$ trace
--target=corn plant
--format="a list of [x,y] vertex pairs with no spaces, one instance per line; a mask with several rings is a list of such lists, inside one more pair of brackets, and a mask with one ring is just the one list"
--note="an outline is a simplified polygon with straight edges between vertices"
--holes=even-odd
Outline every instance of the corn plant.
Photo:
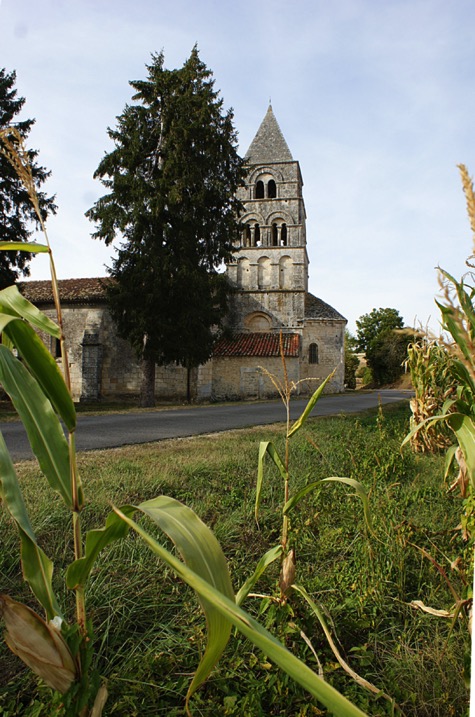
[[[354,495],[361,500],[368,532],[374,535],[367,493],[363,485],[351,477],[341,477],[333,476],[311,482],[296,492],[292,492],[290,449],[291,439],[302,429],[323,392],[328,382],[332,379],[334,372],[322,381],[311,397],[300,417],[292,425],[290,417],[291,397],[303,380],[296,382],[289,381],[283,347],[282,333],[280,339],[280,351],[282,363],[282,379],[261,367],[259,368],[270,380],[278,392],[286,411],[284,454],[281,456],[273,442],[262,441],[259,448],[255,506],[255,519],[258,524],[264,477],[264,465],[266,458],[272,461],[282,481],[282,525],[279,544],[268,551],[261,559],[255,572],[243,586],[236,597],[239,604],[244,600],[266,568],[275,561],[280,559],[279,593],[277,597],[270,596],[279,606],[284,606],[293,593],[300,596],[317,619],[325,635],[327,641],[338,663],[359,685],[390,702],[395,710],[399,709],[392,699],[378,688],[356,673],[348,664],[340,653],[324,615],[324,610],[312,598],[303,585],[297,582],[296,544],[298,540],[292,535],[291,519],[299,504],[304,497],[326,484],[336,483],[348,486],[354,490]],[[318,659],[309,639],[301,630],[300,634]]]
[[[45,238],[45,244],[7,242],[0,244],[0,249],[49,254],[54,298],[57,312],[57,323],[51,320],[25,299],[14,285],[0,292],[0,327],[3,342],[0,346],[0,380],[25,427],[31,446],[50,489],[60,496],[71,516],[74,551],[64,576],[65,583],[75,596],[75,620],[70,619],[67,607],[61,604],[53,587],[53,561],[39,545],[10,455],[0,433],[0,499],[18,528],[23,575],[44,613],[44,617],[6,594],[0,594],[0,616],[4,619],[6,641],[11,650],[60,696],[63,714],[68,717],[100,717],[107,700],[107,686],[91,668],[94,634],[87,612],[88,581],[99,553],[113,542],[124,539],[130,530],[135,531],[172,570],[195,590],[207,621],[207,643],[186,697],[186,712],[191,716],[190,699],[195,690],[204,682],[219,659],[229,639],[233,625],[335,715],[346,717],[365,717],[362,712],[286,649],[283,645],[239,606],[248,588],[244,585],[235,597],[227,563],[220,546],[213,534],[190,508],[165,495],[140,504],[114,508],[103,526],[82,534],[81,515],[85,502],[85,493],[76,465],[75,434],[77,425],[75,407],[71,397],[67,355],[53,256],[41,214],[26,153],[19,135],[12,129],[0,132],[3,150],[27,188]],[[172,540],[182,560],[163,547],[135,518],[137,513],[145,516]],[[62,372],[38,336],[38,331],[60,340]],[[254,584],[267,556],[247,583]]]
[[447,399],[453,396],[455,391],[455,381],[451,372],[451,361],[449,351],[439,342],[425,338],[421,338],[408,346],[408,357],[404,365],[410,372],[415,395],[410,401],[411,413],[411,429],[422,424],[421,429],[415,432],[411,439],[411,446],[415,452],[435,452],[447,449],[452,443],[452,434],[448,427],[440,423],[429,423],[429,419],[439,414]]
[[[475,309],[474,305],[475,291],[475,275],[470,271],[458,281],[444,269],[439,269],[439,281],[442,291],[442,299],[435,301],[440,310],[442,327],[447,337],[442,341],[449,358],[448,369],[455,388],[450,392],[437,415],[425,418],[414,427],[403,443],[410,441],[422,430],[442,421],[451,429],[460,449],[460,459],[463,463],[463,471],[472,494],[475,488]],[[475,196],[472,181],[465,166],[459,165],[474,242],[472,255],[467,259],[467,266],[472,270],[475,260]],[[454,459],[457,445],[448,452],[448,462]]]
[[[472,253],[466,263],[469,270],[459,281],[444,269],[439,269],[439,281],[442,291],[442,298],[436,301],[441,313],[441,323],[446,336],[441,341],[441,346],[447,357],[444,378],[452,384],[438,413],[424,418],[413,427],[403,443],[415,442],[421,433],[427,434],[431,429],[441,423],[451,431],[455,442],[446,452],[446,476],[455,460],[458,464],[458,475],[451,488],[458,486],[464,503],[461,525],[463,537],[467,542],[465,557],[470,573],[473,569],[475,529],[475,305],[475,277],[472,271],[475,259],[475,196],[472,181],[465,166],[459,166],[474,243]],[[455,601],[454,622],[463,610],[471,612],[473,584],[466,586],[464,595],[460,596],[453,590]],[[425,557],[435,563],[434,559],[426,553]]]

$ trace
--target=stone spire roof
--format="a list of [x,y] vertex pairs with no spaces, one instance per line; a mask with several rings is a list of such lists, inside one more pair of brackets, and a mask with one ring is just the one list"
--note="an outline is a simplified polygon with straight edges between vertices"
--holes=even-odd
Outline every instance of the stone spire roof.
[[277,162],[292,161],[293,158],[285,139],[278,124],[270,103],[267,112],[245,156],[247,162],[253,164],[263,164]]

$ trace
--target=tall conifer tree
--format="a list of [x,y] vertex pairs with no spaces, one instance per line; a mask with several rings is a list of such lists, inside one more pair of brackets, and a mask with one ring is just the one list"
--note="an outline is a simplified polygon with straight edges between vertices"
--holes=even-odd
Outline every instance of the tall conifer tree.
[[[2,153],[0,153],[0,241],[30,241],[38,224],[35,211],[29,198],[27,190],[10,163]],[[21,111],[26,99],[17,96],[15,86],[16,72],[7,73],[5,68],[0,68],[0,130],[12,126],[16,128],[25,142],[35,121],[33,118],[15,122],[16,117]],[[12,251],[10,252],[0,252],[0,289],[15,283],[21,275],[28,276],[31,253]],[[38,165],[36,161],[39,152],[33,150],[27,150],[37,191],[41,210],[45,219],[48,213],[56,213],[54,197],[49,197],[38,189],[51,174],[45,168]]]
[[102,159],[95,174],[109,191],[86,214],[96,225],[94,236],[109,244],[116,238],[123,240],[109,272],[113,279],[109,291],[110,308],[120,335],[131,342],[142,361],[143,375],[141,404],[153,404],[154,366],[176,362],[189,370],[210,358],[216,328],[220,326],[226,308],[227,284],[217,268],[230,258],[237,235],[239,206],[235,193],[244,176],[241,160],[237,153],[237,139],[231,110],[223,113],[223,102],[214,89],[212,74],[202,62],[195,46],[182,68],[171,70],[165,69],[163,52],[152,57],[147,80],[129,82],[135,91],[133,101],[117,119],[117,128],[107,130],[116,147]]

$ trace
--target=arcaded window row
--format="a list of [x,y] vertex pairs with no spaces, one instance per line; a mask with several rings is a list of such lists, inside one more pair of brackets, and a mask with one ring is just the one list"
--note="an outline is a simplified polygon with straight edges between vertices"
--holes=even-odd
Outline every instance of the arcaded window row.
[[246,224],[243,229],[241,241],[243,247],[273,246],[275,247],[284,246],[288,246],[288,231],[286,222],[274,222],[270,228],[270,242],[268,237],[267,242],[263,241],[266,233],[265,230],[261,231],[261,227],[258,223]]

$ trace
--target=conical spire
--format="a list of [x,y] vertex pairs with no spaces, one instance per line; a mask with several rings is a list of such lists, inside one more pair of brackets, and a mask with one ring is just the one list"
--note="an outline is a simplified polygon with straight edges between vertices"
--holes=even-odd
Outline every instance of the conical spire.
[[290,151],[272,110],[270,103],[267,112],[245,156],[247,162],[253,164],[262,164],[275,162],[292,161],[293,159]]

